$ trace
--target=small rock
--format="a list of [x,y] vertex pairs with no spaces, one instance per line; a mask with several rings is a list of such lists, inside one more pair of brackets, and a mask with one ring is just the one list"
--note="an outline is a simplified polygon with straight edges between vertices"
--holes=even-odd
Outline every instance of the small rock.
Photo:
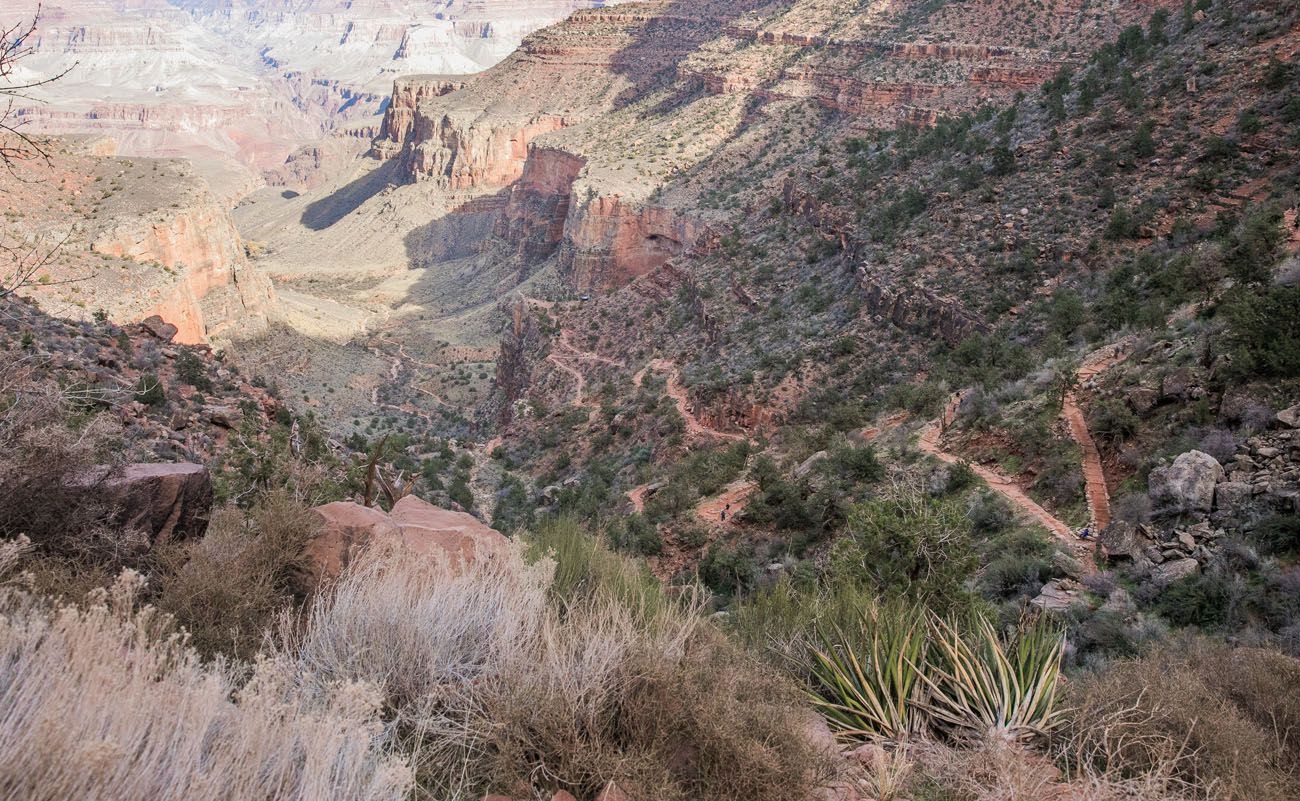
[[578,801],[570,792],[563,790],[558,790],[551,796],[551,801]]
[[1196,540],[1189,532],[1183,531],[1179,531],[1177,534],[1177,540],[1183,547],[1190,551],[1196,547]]

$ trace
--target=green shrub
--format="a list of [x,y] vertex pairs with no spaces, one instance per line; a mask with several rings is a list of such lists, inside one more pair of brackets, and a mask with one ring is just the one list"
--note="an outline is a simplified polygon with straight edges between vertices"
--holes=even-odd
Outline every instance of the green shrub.
[[1163,590],[1157,600],[1156,609],[1175,626],[1198,626],[1204,628],[1212,628],[1220,626],[1226,621],[1230,595],[1226,580],[1219,576],[1207,573],[1189,576],[1171,584]]
[[1300,517],[1289,515],[1275,515],[1259,522],[1251,532],[1251,539],[1255,542],[1267,553],[1280,556],[1293,557],[1300,555]]
[[831,559],[832,569],[838,574],[867,582],[883,597],[903,595],[947,608],[962,603],[966,599],[965,582],[976,565],[970,538],[970,524],[956,499],[931,499],[918,485],[892,487],[883,497],[867,501],[849,511],[845,535],[834,544]]
[[158,407],[164,405],[167,401],[166,391],[158,377],[151,373],[142,374],[137,383],[135,394],[136,401],[149,406]]
[[1232,362],[1231,369],[1238,376],[1292,378],[1300,375],[1300,317],[1294,310],[1300,307],[1300,286],[1274,286],[1254,292],[1243,291],[1235,294],[1223,307],[1229,324]]

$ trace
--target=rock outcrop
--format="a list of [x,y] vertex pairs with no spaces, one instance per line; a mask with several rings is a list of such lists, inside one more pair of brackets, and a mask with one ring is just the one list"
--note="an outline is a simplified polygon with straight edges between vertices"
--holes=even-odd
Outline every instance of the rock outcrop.
[[303,590],[338,577],[357,556],[371,546],[385,546],[399,548],[413,557],[442,560],[452,569],[483,559],[490,559],[502,554],[508,546],[508,538],[485,525],[469,514],[442,509],[413,496],[407,496],[396,503],[390,513],[346,501],[336,502],[317,507],[313,511],[320,526],[318,534],[308,543],[304,552],[305,573],[302,579]]
[[1224,471],[1216,459],[1208,454],[1195,450],[1178,455],[1170,465],[1155,468],[1151,471],[1148,482],[1153,509],[1156,514],[1170,516],[1189,514],[1208,514],[1213,508],[1215,486],[1224,476]]
[[110,495],[115,507],[112,524],[120,528],[144,533],[153,547],[173,540],[202,535],[206,531],[213,500],[213,488],[207,467],[197,464],[180,463],[176,464],[131,464],[114,473],[99,486]]

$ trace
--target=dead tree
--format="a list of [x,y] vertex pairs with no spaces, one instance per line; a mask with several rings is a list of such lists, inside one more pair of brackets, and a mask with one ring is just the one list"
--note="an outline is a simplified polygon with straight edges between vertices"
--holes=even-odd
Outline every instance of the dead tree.
[[[42,12],[39,5],[30,19],[0,28],[0,164],[8,172],[10,179],[22,182],[36,180],[29,176],[20,174],[18,168],[25,162],[36,160],[46,165],[51,164],[51,156],[45,142],[24,130],[27,122],[19,113],[19,103],[23,101],[35,102],[31,90],[54,83],[69,73],[76,63],[56,74],[29,80],[16,79],[20,65],[36,51],[32,42]],[[12,230],[0,230],[0,300],[33,283],[58,254],[67,237],[51,246],[48,242],[32,241]]]

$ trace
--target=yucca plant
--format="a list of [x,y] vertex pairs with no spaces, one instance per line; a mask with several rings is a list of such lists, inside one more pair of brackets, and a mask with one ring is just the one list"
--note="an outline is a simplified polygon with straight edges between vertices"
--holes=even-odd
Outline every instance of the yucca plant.
[[923,702],[934,723],[958,735],[1021,741],[1044,735],[1056,724],[1059,712],[1055,706],[1065,632],[1040,618],[1025,622],[1011,641],[1002,638],[988,619],[978,615],[965,635],[955,624],[934,615],[930,622],[931,662],[920,678],[929,696]]
[[814,689],[809,691],[809,697],[839,737],[849,739],[884,738],[902,740],[925,729],[925,712],[922,704],[925,687],[921,673],[926,662],[927,632],[923,614],[916,608],[892,605],[872,608],[863,612],[859,621],[860,631],[850,636],[838,626],[832,625],[822,633],[823,648],[813,648],[808,668]]

